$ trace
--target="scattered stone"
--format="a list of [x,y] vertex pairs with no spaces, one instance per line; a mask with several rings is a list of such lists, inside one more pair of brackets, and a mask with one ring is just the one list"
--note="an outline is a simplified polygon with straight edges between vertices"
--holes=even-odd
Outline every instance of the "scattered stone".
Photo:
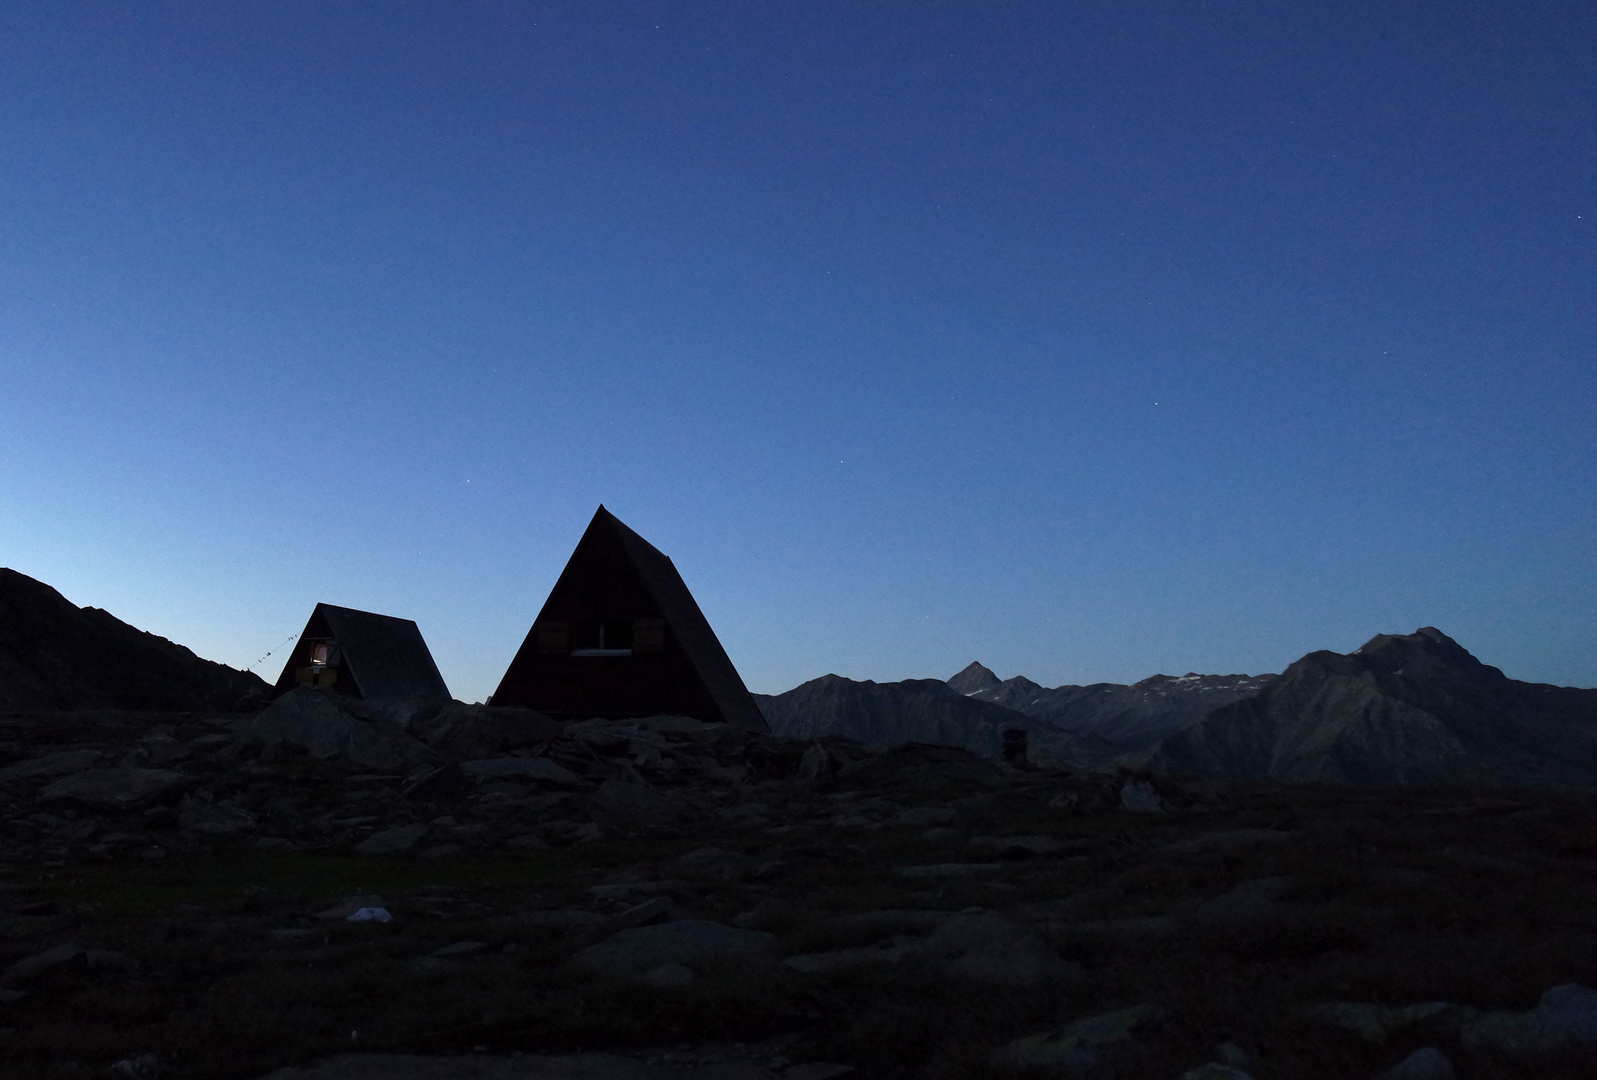
[[955,916],[941,925],[927,941],[927,952],[948,975],[1011,986],[1034,987],[1045,983],[1062,988],[1075,988],[1086,984],[1086,975],[1081,967],[1060,957],[1055,949],[1031,930],[990,913]]
[[640,896],[646,897],[669,893],[685,892],[690,889],[689,883],[682,880],[659,880],[655,881],[622,882],[610,884],[603,884],[589,887],[586,892],[592,899],[603,901],[628,901]]
[[79,821],[70,823],[56,830],[55,835],[60,839],[77,842],[82,842],[91,839],[100,829],[99,822],[93,819],[86,818]]
[[353,848],[357,853],[366,856],[386,856],[406,853],[416,846],[429,830],[426,824],[415,824],[377,831]]
[[182,761],[192,756],[194,750],[191,745],[180,741],[173,737],[164,735],[153,735],[139,740],[148,755],[148,764],[154,767],[160,767]]
[[1214,1056],[1217,1063],[1225,1065],[1245,1073],[1251,1071],[1255,1064],[1255,1056],[1234,1042],[1227,1041],[1219,1044],[1215,1047]]
[[894,932],[911,932],[917,934],[929,934],[955,916],[952,912],[911,909],[880,909],[873,911],[857,912],[834,916],[825,920],[825,925],[835,930],[856,933],[880,932],[884,934]]
[[1043,835],[1003,837],[982,836],[973,838],[968,844],[972,851],[1001,858],[1014,858],[1051,855],[1066,850],[1066,845],[1054,837]]
[[782,1080],[832,1080],[849,1074],[855,1071],[852,1066],[837,1063],[821,1062],[806,1062],[788,1066],[782,1073]]
[[783,966],[803,974],[825,974],[876,965],[895,964],[906,960],[925,956],[927,951],[927,939],[902,935],[895,935],[875,945],[792,956],[783,961]]
[[1056,1070],[1071,1075],[1084,1076],[1100,1067],[1117,1046],[1130,1041],[1134,1032],[1148,1028],[1164,1019],[1166,1012],[1156,1006],[1144,1004],[1087,1018],[1048,1032],[1016,1040],[992,1055],[992,1064],[1001,1068],[1035,1068]]
[[129,1080],[152,1080],[166,1071],[165,1065],[160,1058],[153,1054],[143,1054],[120,1060],[107,1069],[111,1075]]
[[[354,1054],[328,1058],[301,1068],[284,1066],[260,1080],[677,1080],[700,1080],[698,1070],[656,1069],[634,1058],[613,1054],[535,1055],[499,1056],[480,1054],[445,1056],[387,1054]],[[754,1080],[746,1075],[720,1077],[713,1080]]]
[[689,986],[695,981],[696,977],[692,969],[680,963],[668,963],[647,972],[639,977],[638,981],[660,989],[671,989]]
[[1522,863],[1483,853],[1453,847],[1443,852],[1444,857],[1454,865],[1469,872],[1510,879],[1534,877],[1535,871]]
[[87,967],[89,960],[88,951],[77,944],[62,944],[15,962],[0,977],[0,983],[9,986],[29,982],[48,972],[65,965],[79,963]]
[[412,718],[409,732],[423,741],[435,752],[455,761],[480,760],[504,755],[508,751],[535,746],[561,734],[566,726],[542,714],[527,709],[452,703],[431,714],[421,713]]
[[465,791],[468,785],[467,777],[459,765],[451,762],[437,768],[425,769],[414,774],[402,782],[401,793],[404,798],[417,801],[447,801],[455,799]]
[[1392,1068],[1380,1074],[1375,1080],[1455,1080],[1455,1072],[1449,1059],[1433,1047],[1425,1047],[1414,1051]]
[[1066,924],[1060,927],[1060,932],[1074,938],[1112,942],[1125,945],[1173,939],[1182,933],[1182,924],[1177,918],[1166,916],[1142,916],[1107,920],[1087,920]]
[[40,802],[59,801],[73,801],[115,807],[133,806],[160,798],[195,782],[195,778],[182,772],[132,767],[115,767],[80,771],[55,782],[44,789],[39,796]]
[[1229,891],[1205,902],[1194,912],[1193,919],[1200,924],[1221,929],[1248,929],[1277,920],[1281,914],[1276,899],[1292,885],[1291,877],[1269,877],[1242,882]]
[[426,747],[388,724],[380,725],[355,717],[338,697],[309,687],[299,687],[278,698],[260,715],[236,722],[233,733],[245,743],[264,744],[276,741],[300,748],[316,759],[339,758],[361,768],[396,770],[428,758]]
[[589,812],[597,819],[602,819],[627,827],[651,827],[676,821],[687,808],[682,801],[641,783],[617,779],[605,780],[588,801]]
[[1126,782],[1120,789],[1120,803],[1122,808],[1128,811],[1138,813],[1158,813],[1168,809],[1163,799],[1152,785],[1144,781],[1132,780]]
[[436,959],[449,959],[470,956],[482,952],[488,948],[488,943],[477,941],[460,941],[434,950],[428,955]]
[[774,963],[777,940],[772,934],[701,920],[683,920],[623,930],[577,953],[569,963],[576,969],[619,978],[635,978],[666,964],[681,964],[691,968],[714,963]]
[[955,819],[955,811],[942,807],[916,807],[907,809],[898,814],[891,823],[895,825],[915,827],[945,826],[951,824]]
[[91,768],[97,763],[100,753],[93,749],[77,749],[56,752],[20,762],[0,770],[0,782],[43,777],[64,776]]
[[1308,1007],[1303,1010],[1305,1016],[1312,1020],[1347,1031],[1368,1042],[1381,1044],[1393,1033],[1434,1021],[1448,1013],[1453,1007],[1443,1002],[1430,1002],[1395,1008],[1371,1003],[1333,1002]]
[[605,916],[584,910],[568,908],[564,909],[522,912],[518,917],[521,922],[529,926],[544,927],[566,930],[589,929],[605,925],[611,922]]
[[387,923],[392,921],[392,915],[384,907],[362,907],[347,916],[345,921],[354,922],[370,922]]
[[539,780],[570,788],[585,788],[590,786],[585,779],[545,757],[511,757],[461,762],[459,768],[465,775],[488,778],[509,778]]
[[384,906],[384,898],[376,895],[359,895],[348,897],[336,904],[316,913],[314,918],[324,921],[335,921],[345,919],[355,912],[364,908],[378,908]]
[[1006,869],[1001,863],[943,863],[926,865],[896,867],[893,872],[898,876],[911,879],[949,877],[969,877]]
[[1156,855],[1187,856],[1206,858],[1235,854],[1249,849],[1288,842],[1300,837],[1301,833],[1295,830],[1247,829],[1231,829],[1202,834],[1163,845],[1154,850]]
[[824,747],[819,742],[811,744],[800,758],[796,778],[802,782],[811,782],[832,772],[832,764]]
[[179,827],[185,832],[223,836],[252,831],[256,825],[255,818],[239,807],[220,803],[208,803],[198,799],[186,798],[182,804],[178,820]]
[[1533,1060],[1557,1055],[1576,1048],[1597,1045],[1597,990],[1578,984],[1564,984],[1547,990],[1536,1007],[1523,1013],[1492,1011],[1466,1021],[1460,1032],[1462,1044],[1469,1050],[1489,1049],[1518,1060]]
[[1178,1080],[1254,1080],[1249,1074],[1236,1068],[1218,1063],[1209,1063],[1184,1072]]
[[672,899],[668,896],[658,896],[626,909],[614,916],[612,921],[621,926],[639,926],[669,916],[674,906]]
[[679,871],[691,877],[723,879],[735,876],[743,867],[746,860],[738,853],[714,847],[703,847],[682,856],[672,865]]

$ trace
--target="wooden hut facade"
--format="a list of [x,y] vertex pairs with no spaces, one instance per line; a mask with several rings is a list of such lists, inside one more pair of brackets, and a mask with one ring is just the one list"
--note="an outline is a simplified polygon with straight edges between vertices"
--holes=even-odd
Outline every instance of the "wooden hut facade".
[[670,559],[600,506],[488,704],[530,708],[557,718],[619,718],[658,715],[682,715],[757,731],[769,730],[761,712]]
[[318,602],[293,649],[273,690],[278,695],[304,684],[387,707],[401,707],[419,700],[450,700],[450,694],[415,621]]

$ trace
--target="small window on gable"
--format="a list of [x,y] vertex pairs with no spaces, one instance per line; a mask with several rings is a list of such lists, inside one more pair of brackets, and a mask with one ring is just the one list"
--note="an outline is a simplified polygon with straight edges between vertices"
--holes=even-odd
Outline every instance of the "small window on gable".
[[571,656],[629,656],[633,652],[633,620],[608,620],[571,624]]

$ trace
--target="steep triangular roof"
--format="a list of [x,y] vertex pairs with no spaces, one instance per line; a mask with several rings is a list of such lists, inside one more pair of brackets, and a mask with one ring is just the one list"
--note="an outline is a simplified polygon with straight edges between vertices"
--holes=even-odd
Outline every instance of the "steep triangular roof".
[[[491,700],[500,705],[520,705],[556,714],[631,715],[678,712],[757,731],[768,730],[761,712],[670,558],[600,505]],[[669,632],[669,643],[659,657],[632,657],[632,665],[575,666],[570,655],[556,656],[538,647],[539,626],[564,625],[572,621],[646,617],[659,618]]]
[[296,672],[311,663],[311,649],[318,640],[335,639],[341,654],[340,667],[350,680],[339,685],[340,690],[379,705],[401,705],[419,699],[450,700],[450,694],[415,621],[323,603],[317,603],[274,688],[280,693],[296,686]]

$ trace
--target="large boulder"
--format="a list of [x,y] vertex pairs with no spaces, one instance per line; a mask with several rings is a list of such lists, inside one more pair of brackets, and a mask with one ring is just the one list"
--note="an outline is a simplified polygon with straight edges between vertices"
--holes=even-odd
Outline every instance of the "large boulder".
[[361,768],[395,771],[428,760],[431,756],[423,745],[393,727],[357,718],[339,698],[320,690],[301,686],[284,695],[259,715],[238,721],[233,726],[234,735],[246,742],[260,744],[278,742],[300,748],[315,759],[341,759]]
[[687,808],[682,800],[643,784],[617,779],[605,781],[589,799],[588,810],[594,819],[617,827],[630,828],[655,827],[671,823],[679,819]]
[[434,711],[422,710],[413,717],[408,728],[410,733],[427,744],[434,752],[449,760],[460,762],[504,757],[511,751],[537,745],[561,733],[565,725],[532,710],[463,704],[452,702]]
[[73,801],[110,807],[133,806],[160,799],[197,782],[197,778],[182,772],[131,767],[119,767],[81,771],[50,784],[40,792],[39,801]]

